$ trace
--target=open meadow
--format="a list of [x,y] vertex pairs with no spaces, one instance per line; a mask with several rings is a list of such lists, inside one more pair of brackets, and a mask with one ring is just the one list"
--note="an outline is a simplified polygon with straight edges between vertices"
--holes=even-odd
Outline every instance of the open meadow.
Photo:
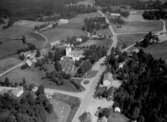
[[135,43],[136,42],[141,40],[145,35],[146,34],[121,34],[123,35],[118,35],[118,46],[120,47],[124,46],[124,48],[130,45]]
[[84,14],[80,14],[77,16],[70,19],[69,18],[69,23],[61,25],[57,25],[59,26],[54,29],[49,30],[42,33],[48,38],[48,40],[51,42],[58,40],[65,40],[68,38],[66,37],[79,36],[86,36],[87,34],[86,32],[82,31],[82,28],[84,24],[84,19],[91,17],[101,16],[98,13],[94,12],[92,13]]
[[[65,95],[59,94],[55,94],[51,97],[53,97],[53,99],[55,99],[65,103],[70,106],[70,111],[68,115],[67,120],[66,122],[72,122],[72,120],[76,112],[77,111],[80,104],[80,99],[78,98]],[[62,122],[61,120],[60,122]]]
[[121,33],[123,34],[127,34],[125,33],[129,34],[142,33],[146,33],[152,31],[152,32],[156,32],[162,30],[162,23],[159,21],[141,22],[136,21],[134,22],[125,22],[125,23],[120,26],[122,27],[117,27],[117,25],[113,24],[114,30],[115,32],[121,34]]
[[94,45],[98,47],[100,47],[109,48],[111,45],[112,44],[112,40],[110,39],[104,39],[102,40],[89,40],[79,45],[79,47],[89,47]]
[[44,42],[44,40],[40,37],[39,36],[39,35],[33,33],[31,29],[31,28],[26,27],[24,26],[20,26],[14,25],[9,28],[4,30],[2,30],[0,32],[0,43],[1,41],[0,48],[0,58],[5,58],[9,56],[15,55],[17,52],[17,50],[27,47],[25,46],[27,45],[23,44],[22,39],[21,41],[23,34],[26,38],[26,42],[34,44],[37,48],[42,48],[42,46]]
[[84,31],[78,29],[64,28],[57,27],[57,28],[43,32],[44,35],[48,38],[49,42],[52,42],[60,40],[65,40],[69,37],[72,37],[77,35],[78,36],[86,36],[86,32],[82,32]]
[[9,58],[8,58],[0,60],[0,73],[1,73],[16,65],[20,63],[21,61],[15,58],[11,58],[13,57]]
[[[11,82],[12,80],[12,83],[20,83],[25,79],[27,84],[42,85],[46,87],[47,88],[57,89],[60,90],[76,92],[80,92],[80,90],[84,90],[84,89],[81,85],[80,88],[82,89],[78,90],[69,80],[64,80],[64,81],[63,85],[58,85],[54,82],[45,77],[45,73],[42,71],[40,71],[37,69],[36,68],[26,69],[23,70],[18,68],[13,71],[9,73],[5,76],[0,79],[3,81],[4,81],[5,77],[8,77]],[[75,79],[75,81],[74,82],[79,85],[80,85],[81,81],[82,80]]]

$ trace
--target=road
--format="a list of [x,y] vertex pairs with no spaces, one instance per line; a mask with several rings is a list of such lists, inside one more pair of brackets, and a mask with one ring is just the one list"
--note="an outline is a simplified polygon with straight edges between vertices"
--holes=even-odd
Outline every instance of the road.
[[[102,65],[104,66],[100,65],[104,62],[105,58],[105,57],[101,58],[92,68],[92,70],[97,70],[98,72],[94,78],[90,79],[88,80],[90,80],[90,84],[85,88],[85,93],[84,93],[82,98],[81,99],[81,103],[79,108],[78,109],[78,110],[75,115],[72,122],[79,122],[79,116],[83,114],[84,112],[89,111],[92,115],[93,118],[92,122],[97,122],[97,118],[93,115],[96,111],[98,106],[104,107],[108,107],[112,105],[114,103],[110,101],[109,102],[103,99],[102,100],[98,100],[94,98],[94,94],[96,90],[96,87],[100,79],[102,74],[103,74],[106,69],[106,66]],[[112,37],[113,42],[111,46],[108,51],[107,55],[109,55],[111,54],[111,50],[112,48],[116,48],[117,46],[118,41],[117,36],[117,34],[115,33],[113,28],[108,18],[107,17],[102,11],[98,10],[98,13],[103,17],[105,17],[106,23],[110,24],[109,25],[109,29],[111,32],[113,36]]]
[[112,40],[113,42],[109,50],[108,51],[107,55],[110,55],[111,54],[111,50],[112,48],[116,48],[117,46],[118,40],[117,35],[118,37],[117,32],[116,34],[112,26],[112,25],[109,20],[107,16],[100,10],[98,10],[98,13],[103,17],[105,17],[105,20],[108,25],[109,25],[109,29],[113,36],[112,35]]

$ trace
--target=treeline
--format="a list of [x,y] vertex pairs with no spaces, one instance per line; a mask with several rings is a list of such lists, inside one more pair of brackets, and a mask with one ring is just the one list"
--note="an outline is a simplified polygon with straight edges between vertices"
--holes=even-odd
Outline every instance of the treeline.
[[103,7],[114,5],[113,6],[127,5],[133,7],[131,8],[140,9],[144,9],[145,7],[145,2],[143,2],[140,0],[96,0],[96,4]]
[[143,18],[150,20],[156,20],[163,19],[167,19],[167,9],[166,11],[167,7],[167,1],[163,3],[161,1],[157,0],[158,1],[153,1],[146,4],[147,8],[147,9],[148,10],[144,11],[143,16]]
[[8,94],[0,95],[0,121],[3,122],[48,122],[47,118],[49,117],[47,116],[53,112],[53,110],[52,106],[47,98],[44,93],[44,89],[43,86],[40,86],[36,92],[37,93],[34,93],[31,91],[26,90],[20,98],[16,98]]
[[94,63],[98,61],[101,57],[105,56],[107,52],[107,49],[105,48],[93,46],[89,47],[89,48],[85,50],[84,55],[85,57],[79,61],[79,63],[80,65],[78,70],[77,71],[76,76],[79,77],[83,76],[84,74],[90,70]]
[[108,24],[106,22],[104,17],[93,17],[91,18],[86,18],[84,21],[85,24],[82,28],[84,31],[91,32],[91,33],[98,30],[102,29],[106,29],[108,26]]
[[112,5],[115,6],[123,6],[125,5],[130,6],[135,9],[140,9],[138,10],[143,9],[152,9],[165,8],[166,10],[167,6],[167,1],[161,2],[161,0],[146,0],[148,1],[144,0],[102,0],[104,1],[100,0],[96,0],[96,4],[103,7],[107,7],[108,5],[108,7]]
[[[120,88],[115,92],[114,97],[114,106],[119,107],[121,108],[121,112],[127,116],[129,118],[133,120],[137,120],[139,122],[166,122],[167,118],[166,114],[167,112],[167,66],[163,60],[159,59],[160,60],[156,60],[149,54],[144,53],[141,49],[138,53],[134,52],[130,54],[124,53],[126,52],[123,53],[117,50],[109,56],[107,62],[109,69],[109,71],[113,73],[117,79],[121,80],[122,84]],[[120,67],[120,65],[121,64],[124,66]]]
[[[96,10],[95,8],[88,5],[79,5],[75,4],[79,1],[75,0],[36,0],[17,0],[13,1],[9,0],[1,0],[0,9],[0,13],[4,13],[2,14],[4,17],[4,15],[10,18],[10,25],[16,21],[20,19],[37,20],[45,16],[49,17],[50,15],[53,18],[58,18],[56,19],[63,18],[67,18],[72,17],[78,14],[79,13],[87,13],[92,12]],[[2,19],[0,19],[1,24],[3,22]],[[51,15],[55,15],[55,17],[54,17]],[[1,18],[1,14],[0,17]]]

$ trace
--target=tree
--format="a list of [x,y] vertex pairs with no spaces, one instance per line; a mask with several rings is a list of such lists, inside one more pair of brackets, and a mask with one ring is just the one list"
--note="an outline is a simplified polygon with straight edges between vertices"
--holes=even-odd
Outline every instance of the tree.
[[45,94],[44,90],[44,86],[42,85],[41,84],[38,88],[37,92],[36,90],[36,95],[39,96],[40,95],[44,95]]
[[80,122],[91,122],[92,121],[91,118],[91,114],[87,112],[84,112],[79,118]]
[[8,77],[5,77],[5,78],[4,82],[5,86],[9,86],[10,85],[10,81]]

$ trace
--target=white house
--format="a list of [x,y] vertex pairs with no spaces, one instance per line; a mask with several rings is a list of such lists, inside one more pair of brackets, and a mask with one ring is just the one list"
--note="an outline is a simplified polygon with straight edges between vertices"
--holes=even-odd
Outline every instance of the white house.
[[73,60],[74,61],[78,61],[85,56],[83,56],[83,51],[81,50],[72,50],[72,46],[71,45],[67,45],[66,50],[66,55],[67,57],[71,57]]
[[116,112],[120,113],[121,111],[122,110],[118,107],[115,107],[114,110],[114,112]]
[[69,23],[69,20],[67,19],[59,19],[58,24],[58,25],[67,24]]

